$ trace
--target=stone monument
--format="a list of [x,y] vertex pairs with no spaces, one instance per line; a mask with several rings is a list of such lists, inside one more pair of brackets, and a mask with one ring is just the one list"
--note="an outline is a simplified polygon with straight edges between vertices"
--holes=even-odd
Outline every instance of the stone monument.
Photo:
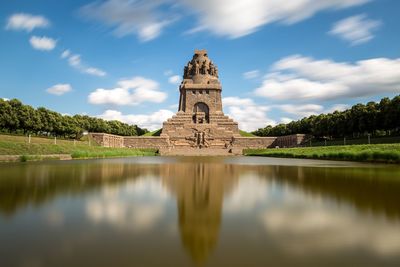
[[131,136],[125,137],[101,133],[90,133],[91,137],[100,145],[108,147],[147,148],[157,149],[161,155],[241,155],[243,149],[256,148],[293,147],[303,143],[306,139],[305,135],[295,135],[276,137],[244,137],[240,135],[238,123],[224,115],[221,96],[222,88],[218,75],[218,68],[209,58],[206,50],[195,50],[192,60],[188,62],[184,68],[182,81],[179,88],[180,92],[178,113],[164,123],[160,136]]
[[199,153],[198,149],[207,149],[209,153],[215,150],[226,150],[226,152],[232,151],[232,146],[235,137],[240,137],[238,123],[234,121],[223,113],[221,97],[222,86],[218,78],[218,71],[217,67],[209,58],[206,50],[195,50],[192,60],[188,62],[184,68],[183,79],[180,88],[179,106],[177,114],[163,124],[161,136],[169,138],[169,147],[164,153],[174,150],[174,154],[185,151],[189,153],[194,149],[193,153]]

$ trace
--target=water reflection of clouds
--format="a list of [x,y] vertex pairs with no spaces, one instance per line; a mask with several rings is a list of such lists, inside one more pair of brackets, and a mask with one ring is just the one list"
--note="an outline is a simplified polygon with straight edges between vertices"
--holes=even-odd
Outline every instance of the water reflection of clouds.
[[252,210],[266,201],[268,197],[269,185],[267,180],[262,180],[252,173],[248,173],[240,177],[237,185],[232,193],[228,195],[224,201],[224,212],[231,213],[238,213],[247,212]]
[[165,214],[166,207],[167,193],[156,178],[147,177],[133,181],[129,181],[124,187],[105,187],[99,195],[95,198],[89,199],[86,203],[85,208],[86,214],[90,221],[97,224],[107,224],[116,228],[126,230],[131,230],[137,232],[141,232],[151,230],[156,224],[160,222]]
[[378,256],[398,256],[400,252],[400,232],[396,223],[390,222],[383,219],[371,218],[367,216],[356,213],[352,210],[341,207],[335,207],[321,201],[317,203],[313,200],[299,196],[294,198],[292,195],[290,199],[285,199],[282,203],[269,208],[262,213],[261,220],[269,237],[274,238],[274,242],[282,249],[297,255],[311,256],[309,254],[346,252],[350,250],[364,250],[373,253]]

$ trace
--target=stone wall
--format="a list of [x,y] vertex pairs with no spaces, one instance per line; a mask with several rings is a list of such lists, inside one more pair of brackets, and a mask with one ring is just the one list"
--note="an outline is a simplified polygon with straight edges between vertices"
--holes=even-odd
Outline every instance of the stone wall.
[[151,148],[158,149],[163,148],[168,146],[167,138],[163,137],[151,136],[130,136],[128,137],[124,137],[124,147],[131,148]]
[[119,148],[123,147],[128,148],[133,148],[144,149],[148,148],[159,149],[162,154],[176,154],[175,152],[179,152],[178,154],[203,155],[207,154],[209,149],[209,155],[222,155],[231,153],[234,154],[241,154],[242,149],[257,149],[281,147],[295,147],[303,143],[308,140],[309,135],[300,134],[277,137],[234,137],[227,142],[231,144],[230,145],[222,141],[220,146],[214,145],[209,148],[204,148],[200,150],[189,145],[181,146],[174,141],[174,138],[153,136],[128,136],[126,137],[108,134],[98,133],[90,133],[90,137],[100,145],[106,147],[114,147]]
[[271,147],[277,138],[275,137],[234,137],[233,147],[237,148],[246,149],[251,149],[266,148]]

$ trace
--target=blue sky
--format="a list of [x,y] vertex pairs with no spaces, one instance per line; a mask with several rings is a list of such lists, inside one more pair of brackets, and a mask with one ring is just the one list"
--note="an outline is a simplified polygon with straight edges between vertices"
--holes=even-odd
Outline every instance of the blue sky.
[[385,96],[392,97],[400,93],[400,16],[400,0],[295,0],[291,1],[269,0],[203,0],[154,0],[62,1],[42,0],[28,1],[3,1],[0,5],[1,26],[0,31],[0,98],[16,98],[35,107],[43,106],[64,114],[86,114],[107,119],[117,119],[151,129],[160,128],[164,120],[177,111],[178,89],[183,67],[192,56],[194,49],[207,49],[210,57],[218,66],[223,89],[224,112],[238,121],[241,129],[254,130],[269,124],[274,124],[347,107],[360,102],[376,101]]

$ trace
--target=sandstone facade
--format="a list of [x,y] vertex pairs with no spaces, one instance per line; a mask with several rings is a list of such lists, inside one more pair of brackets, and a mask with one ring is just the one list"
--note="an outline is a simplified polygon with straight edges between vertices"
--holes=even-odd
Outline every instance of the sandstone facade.
[[172,154],[179,151],[181,155],[186,149],[191,155],[193,152],[206,153],[198,150],[204,149],[215,154],[219,149],[223,153],[232,150],[234,138],[240,136],[237,122],[224,115],[222,108],[221,94],[222,88],[218,78],[218,71],[217,67],[208,57],[206,50],[196,50],[191,61],[188,62],[184,69],[183,80],[180,86],[179,108],[177,114],[170,119],[164,122],[161,137],[165,137],[169,139],[169,145],[167,149],[163,149],[161,153]]
[[109,147],[148,148],[156,148],[164,155],[219,155],[242,154],[242,150],[248,148],[289,147],[297,146],[305,139],[304,135],[295,135],[284,137],[241,137],[237,122],[227,116],[223,112],[221,92],[222,87],[218,78],[218,68],[209,58],[206,50],[195,50],[193,57],[184,68],[183,79],[179,88],[180,92],[178,113],[164,123],[160,137],[126,137],[104,134],[90,134],[101,145]]

